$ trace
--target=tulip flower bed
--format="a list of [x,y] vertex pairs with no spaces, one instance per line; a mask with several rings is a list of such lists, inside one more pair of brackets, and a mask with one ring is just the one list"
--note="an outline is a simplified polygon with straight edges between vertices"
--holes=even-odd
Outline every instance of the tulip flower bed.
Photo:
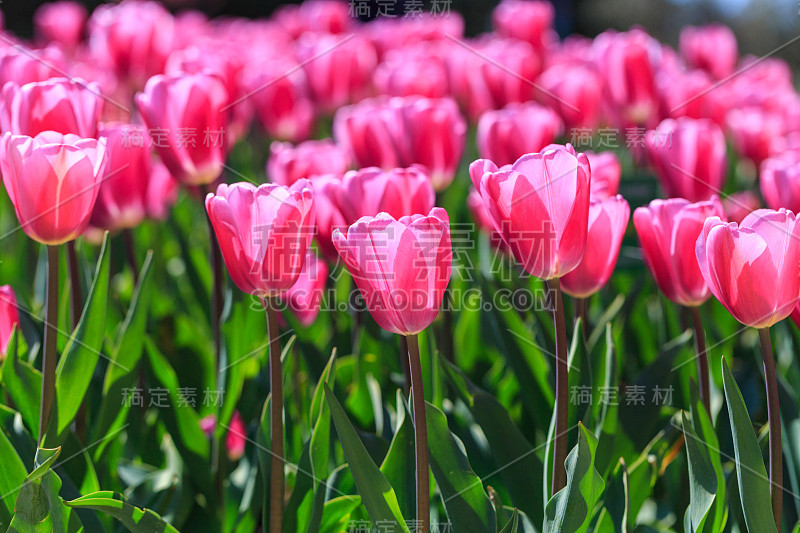
[[197,12],[171,13],[155,2],[128,0],[87,13],[77,2],[46,4],[36,12],[33,41],[0,31],[0,358],[0,529],[9,531],[364,532],[779,532],[800,528],[800,331],[800,222],[800,101],[786,62],[739,54],[734,34],[722,25],[684,28],[677,52],[638,29],[560,40],[553,30],[555,11],[547,1],[503,0],[493,12],[491,33],[467,38],[459,15],[443,2],[365,23],[359,3],[317,0],[280,8],[269,20],[209,19]]

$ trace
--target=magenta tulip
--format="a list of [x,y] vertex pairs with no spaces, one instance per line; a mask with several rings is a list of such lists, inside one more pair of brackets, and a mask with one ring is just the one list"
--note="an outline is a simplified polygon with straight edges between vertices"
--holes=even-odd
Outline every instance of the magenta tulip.
[[349,227],[346,233],[336,230],[333,235],[333,242],[353,277],[372,316],[383,329],[402,335],[415,335],[430,325],[438,314],[451,273],[452,254],[448,213],[442,208],[433,208],[428,215],[416,215],[403,217],[398,220],[385,213],[372,217],[363,217]]
[[633,222],[640,240],[645,261],[661,291],[671,300],[681,305],[692,307],[698,306],[707,300],[710,295],[708,287],[700,270],[695,253],[695,246],[698,237],[702,232],[704,221],[710,217],[726,217],[718,197],[694,204],[684,199],[654,200],[648,206],[637,208],[633,215]]
[[162,218],[177,196],[177,184],[162,165],[154,165],[148,133],[142,125],[118,124],[101,124],[100,135],[106,139],[107,162],[90,223],[94,227],[114,231],[136,227],[146,218]]
[[599,126],[602,116],[603,90],[603,81],[600,75],[592,65],[570,63],[552,65],[543,72],[537,80],[540,89],[537,94],[540,100],[557,111],[568,128],[585,128],[594,129]]
[[342,181],[339,205],[347,223],[354,223],[363,216],[376,216],[383,211],[397,219],[407,215],[426,214],[433,208],[435,201],[435,194],[429,179],[423,169],[414,166],[403,169],[396,169],[385,171],[375,167],[370,167],[346,173]]
[[710,120],[682,117],[677,119],[667,119],[661,122],[656,130],[648,131],[645,137],[646,151],[663,188],[668,197],[683,198],[695,202],[706,200],[720,192],[724,185],[727,175],[727,158],[725,138],[721,129]]
[[343,174],[350,165],[348,153],[330,139],[305,141],[294,146],[285,142],[273,142],[270,147],[270,154],[267,164],[267,176],[271,182],[287,186],[292,184],[300,179],[325,174]]
[[615,152],[611,151],[600,152],[598,153],[587,151],[585,154],[589,162],[591,170],[591,198],[600,200],[617,195],[619,188],[622,169],[619,159]]
[[3,131],[21,135],[35,136],[44,131],[54,131],[66,134],[71,133],[83,138],[96,137],[103,104],[99,85],[95,83],[87,83],[80,79],[52,78],[46,81],[29,83],[20,87],[14,81],[3,85],[0,101],[0,127]]
[[602,288],[610,279],[617,261],[621,244],[630,216],[630,207],[621,195],[617,195],[591,202],[589,209],[587,245],[583,258],[576,268],[561,278],[561,286],[564,292],[578,298],[587,298]]
[[524,154],[537,152],[554,141],[563,130],[563,124],[560,118],[552,109],[533,103],[511,104],[500,110],[488,111],[482,115],[478,123],[476,137],[479,156],[491,160],[499,165],[511,164]]
[[265,60],[247,67],[243,73],[243,83],[245,90],[245,96],[255,109],[255,114],[264,130],[273,138],[293,142],[298,142],[309,138],[314,124],[315,116],[315,109],[309,90],[305,73],[295,61],[287,58]]
[[325,294],[325,289],[328,276],[328,268],[325,262],[319,259],[313,250],[309,249],[306,256],[302,270],[295,284],[279,297],[285,302],[288,308],[297,318],[302,326],[307,327],[311,325],[319,314]]
[[491,243],[495,248],[504,252],[508,251],[508,248],[504,241],[502,236],[495,227],[494,222],[484,204],[479,192],[472,187],[467,198],[467,206],[478,230],[482,231],[488,234]]
[[262,297],[276,296],[289,289],[298,280],[314,231],[313,193],[307,180],[300,180],[290,188],[272,184],[257,186],[245,182],[219,185],[216,194],[209,193],[206,198],[206,208],[220,246],[225,264],[235,284],[244,292]]
[[741,225],[724,222],[717,217],[708,218],[696,243],[696,253],[701,272],[712,293],[740,323],[756,328],[767,328],[789,316],[797,303],[800,292],[800,276],[797,271],[800,260],[800,226],[793,213],[784,209],[776,210],[761,209],[753,212],[744,219]]
[[782,207],[794,212],[800,212],[800,152],[785,152],[766,159],[761,163],[759,180],[762,194],[768,207],[776,210]]
[[732,74],[738,60],[738,49],[735,35],[729,27],[721,24],[712,24],[702,27],[686,27],[681,31],[680,40],[680,52],[684,59],[691,67],[705,70],[716,79],[720,80]]
[[297,42],[298,58],[305,71],[311,93],[319,109],[326,113],[331,113],[340,107],[364,98],[367,94],[377,62],[377,54],[371,42],[358,34],[351,34],[350,38],[337,35],[318,33],[305,33]]
[[15,326],[19,329],[19,314],[15,294],[10,285],[4,285],[0,287],[0,361],[4,358],[6,354],[12,331]]
[[500,35],[525,41],[532,45],[536,50],[543,51],[557,37],[552,27],[555,16],[555,11],[552,4],[548,1],[503,0],[494,10],[492,19],[494,27]]
[[737,191],[725,197],[722,201],[723,208],[728,221],[740,224],[748,214],[763,207],[761,199],[757,193],[751,190],[743,190]]
[[[480,179],[480,191],[483,201],[495,224],[517,260],[530,275],[547,280],[561,277],[577,267],[583,257],[586,246],[590,190],[590,169],[588,160],[584,154],[576,154],[570,145],[566,148],[549,148],[545,152],[524,155],[509,167],[498,169],[493,163],[480,160],[471,164],[483,170]],[[474,183],[479,173],[471,169]]]
[[750,160],[757,166],[776,151],[776,148],[780,146],[785,132],[785,118],[777,113],[754,107],[733,109],[726,115],[727,130],[731,136],[735,150],[743,157]]
[[334,129],[336,140],[349,150],[359,167],[376,166],[389,169],[417,164],[425,167],[435,190],[440,191],[447,187],[454,177],[459,165],[464,148],[467,126],[454,101],[450,99],[430,99],[412,96],[406,97],[368,99],[358,104],[340,109],[334,118]]
[[[29,83],[45,81],[51,78],[60,76],[59,71],[63,73],[67,68],[64,52],[60,47],[51,45],[37,50],[28,49],[22,45],[14,47],[7,47],[0,49],[0,87],[11,81],[21,86]],[[80,73],[74,72],[77,76]]]
[[61,44],[67,49],[73,49],[79,45],[83,39],[87,16],[86,8],[80,3],[69,0],[65,0],[41,5],[36,11],[34,18],[35,33],[39,42],[46,43],[54,41]]
[[175,179],[187,185],[203,185],[212,183],[221,175],[227,150],[226,136],[228,95],[223,82],[217,75],[202,74],[157,75],[149,80],[143,93],[136,96],[138,108],[149,130],[153,146]]
[[47,131],[33,137],[5,133],[0,140],[0,167],[6,189],[13,204],[20,224],[28,236],[42,244],[57,245],[74,239],[81,235],[87,226],[98,194],[106,162],[105,140],[84,139],[72,134],[65,135]]
[[326,259],[332,262],[338,261],[338,253],[333,245],[332,238],[333,231],[338,228],[344,230],[348,227],[340,207],[342,195],[342,175],[327,175],[315,176],[310,180],[314,191],[314,197],[315,219],[317,227],[316,237],[320,250]]
[[116,5],[104,4],[95,9],[89,21],[90,45],[93,55],[137,88],[142,87],[150,76],[163,73],[167,58],[176,45],[174,22],[172,15],[158,2],[126,0]]

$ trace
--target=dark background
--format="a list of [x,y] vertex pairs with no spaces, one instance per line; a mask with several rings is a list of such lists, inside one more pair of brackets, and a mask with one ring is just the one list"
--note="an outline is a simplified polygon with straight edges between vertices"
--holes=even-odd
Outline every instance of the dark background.
[[[737,34],[741,52],[762,55],[768,54],[779,48],[775,55],[786,59],[795,65],[800,64],[800,41],[786,45],[792,39],[800,35],[800,0],[553,0],[557,13],[557,29],[562,36],[577,32],[591,37],[608,28],[625,30],[637,24],[664,42],[676,47],[681,27],[719,21],[732,27]],[[267,0],[163,0],[164,4],[173,11],[190,8],[199,9],[211,16],[229,15],[254,18],[268,16],[280,5],[294,2]],[[4,14],[6,27],[17,35],[32,37],[32,17],[37,7],[45,2],[41,0],[0,0],[0,9]],[[490,17],[497,0],[451,0],[451,9],[461,12],[464,17],[467,35],[474,35],[491,29]],[[89,11],[102,2],[98,0],[83,0]],[[404,0],[396,0],[395,13],[402,13]],[[425,9],[429,9],[431,0],[424,0]],[[377,0],[371,0],[376,7]]]

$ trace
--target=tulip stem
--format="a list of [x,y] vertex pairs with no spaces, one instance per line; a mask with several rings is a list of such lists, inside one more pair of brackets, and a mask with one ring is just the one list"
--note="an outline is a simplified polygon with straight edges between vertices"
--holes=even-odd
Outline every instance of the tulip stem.
[[408,357],[411,379],[413,412],[415,435],[417,512],[416,531],[422,533],[430,532],[430,514],[429,469],[427,426],[425,411],[425,402],[420,355],[417,334],[406,336],[408,348]]
[[699,391],[700,397],[709,415],[711,414],[710,401],[710,389],[709,370],[704,331],[700,313],[698,307],[694,306],[689,308],[693,324],[697,362],[698,373]]
[[765,376],[767,397],[769,434],[770,483],[773,512],[778,532],[782,531],[782,500],[783,496],[782,469],[782,448],[780,410],[779,406],[776,373],[770,337],[769,328],[758,329],[761,344],[763,364]]
[[566,472],[564,464],[567,454],[568,396],[568,370],[567,355],[568,351],[566,333],[565,317],[559,278],[548,280],[551,296],[550,300],[552,304],[556,338],[556,424],[553,438],[554,442],[553,451],[554,449],[552,476],[552,495],[566,486]]
[[70,281],[71,301],[71,323],[74,330],[81,318],[83,304],[82,299],[81,277],[75,244],[75,240],[67,242],[68,262],[68,269]]
[[401,364],[403,372],[404,378],[405,387],[405,391],[408,395],[411,389],[411,379],[408,354],[409,352],[408,339],[406,335],[400,335],[401,343]]
[[47,253],[48,257],[46,273],[46,315],[44,327],[44,343],[42,369],[42,388],[40,408],[38,439],[40,447],[42,445],[49,420],[55,394],[55,376],[57,361],[57,339],[59,276],[59,246],[47,246]]
[[270,475],[270,518],[269,533],[283,533],[284,468],[283,415],[283,399],[280,343],[276,307],[271,299],[265,299],[264,304],[267,316],[269,343],[269,369],[271,400],[270,405],[270,444],[271,448]]
[[580,319],[581,334],[585,342],[587,337],[586,333],[588,328],[587,319],[587,298],[574,298],[575,311],[575,315],[576,319]]

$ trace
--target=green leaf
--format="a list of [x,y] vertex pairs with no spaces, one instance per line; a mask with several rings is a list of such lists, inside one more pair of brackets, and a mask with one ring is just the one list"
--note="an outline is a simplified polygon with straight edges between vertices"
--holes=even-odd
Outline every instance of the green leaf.
[[475,474],[470,465],[461,441],[448,430],[446,415],[432,404],[426,403],[426,414],[431,467],[438,487],[442,494],[445,510],[454,530],[461,532],[479,532],[496,531],[496,518],[493,506],[483,487],[481,479]]
[[630,506],[630,480],[627,466],[623,458],[620,458],[604,492],[604,500],[607,519],[611,524],[613,531],[618,532],[625,532],[632,530],[632,526],[629,512]]
[[178,533],[176,529],[153,511],[136,507],[126,502],[121,494],[108,491],[99,491],[65,503],[68,507],[90,509],[108,514],[122,523],[129,531],[137,533],[152,533],[159,532]]
[[410,533],[400,512],[396,494],[386,478],[372,460],[341,405],[326,383],[324,387],[325,394],[342,447],[363,503],[373,524],[381,524],[385,527],[394,527],[405,533]]
[[81,405],[88,388],[103,347],[109,287],[109,239],[106,233],[97,266],[96,274],[78,325],[70,338],[58,363],[56,371],[56,395],[43,445],[51,448],[63,443],[67,432]]
[[565,464],[567,475],[566,486],[553,496],[546,506],[545,512],[544,533],[567,533],[584,532],[588,528],[594,507],[603,492],[604,483],[594,464],[597,440],[591,432],[579,423],[579,429],[578,442],[567,457]]
[[40,408],[40,395],[42,379],[41,373],[26,362],[20,360],[18,356],[18,348],[19,330],[15,327],[9,339],[5,360],[3,364],[2,377],[4,387],[32,434],[37,435],[39,422]]
[[[99,440],[104,436],[122,427],[126,415],[131,407],[120,400],[124,397],[124,389],[130,389],[136,386],[138,375],[137,369],[142,355],[152,291],[152,274],[153,252],[149,251],[144,261],[132,299],[104,377],[102,401],[96,422],[93,426],[94,440]],[[95,458],[99,458],[108,442],[101,442],[94,452]]]
[[[312,405],[311,420],[315,422],[309,445],[309,459],[313,477],[313,502],[307,531],[312,533],[318,531],[322,517],[327,486],[325,482],[329,472],[331,432],[331,417],[327,402],[320,402],[319,407],[316,413]],[[317,386],[318,390],[323,384],[329,386],[333,385],[335,378],[335,357],[336,353],[335,348]]]
[[505,526],[499,533],[517,533],[519,520],[519,513],[518,509],[514,508],[511,518]]
[[388,452],[380,468],[396,492],[401,512],[404,516],[414,516],[416,509],[416,478],[414,429],[410,414],[401,392],[397,390],[397,427]]
[[79,520],[69,507],[65,506],[59,495],[62,480],[51,470],[61,451],[61,448],[50,449],[38,448],[34,462],[34,470],[26,478],[24,483],[20,488],[16,501],[13,518],[8,529],[8,533],[41,533],[48,532],[61,533],[77,531],[81,529]]
[[14,503],[17,497],[17,494],[25,481],[27,476],[27,471],[22,461],[2,428],[0,428],[0,469],[0,497],[2,497],[0,505],[0,526],[5,527],[8,525],[14,512]]
[[702,531],[708,514],[714,502],[718,487],[717,478],[706,443],[699,437],[687,419],[686,414],[682,410],[682,426],[684,430],[689,476],[690,502],[684,517],[684,528],[687,532],[697,532]]
[[732,433],[739,492],[746,525],[749,531],[763,533],[776,532],[776,527],[772,511],[770,486],[759,445],[741,393],[724,359],[722,365],[724,390],[727,403]]
[[541,523],[543,516],[543,500],[534,480],[542,480],[544,468],[541,460],[534,449],[511,418],[507,410],[491,395],[482,390],[468,380],[460,370],[443,358],[439,358],[445,373],[449,381],[469,408],[475,421],[481,428],[489,443],[489,449],[497,465],[508,465],[499,472],[515,506],[524,512],[536,523]]
[[717,482],[717,491],[713,511],[706,520],[705,531],[712,532],[722,531],[727,521],[728,513],[726,482],[721,460],[719,442],[708,412],[699,396],[699,391],[694,381],[690,379],[690,397],[692,405],[691,417],[692,425],[698,436],[705,444]]
[[325,504],[322,523],[318,533],[340,533],[347,530],[350,525],[352,514],[361,504],[361,497],[353,495],[349,495],[332,499]]

